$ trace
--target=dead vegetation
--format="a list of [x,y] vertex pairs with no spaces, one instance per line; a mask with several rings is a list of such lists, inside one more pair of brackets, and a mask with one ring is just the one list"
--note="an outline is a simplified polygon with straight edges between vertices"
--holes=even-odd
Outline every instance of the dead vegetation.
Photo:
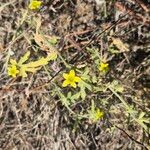
[[[129,149],[134,150],[149,150],[150,146],[150,136],[149,131],[150,119],[150,98],[149,93],[150,83],[149,74],[150,32],[150,0],[127,0],[123,1],[115,0],[47,0],[43,1],[42,6],[37,10],[29,10],[29,1],[17,0],[12,1],[6,0],[1,0],[0,5],[0,104],[0,149],[5,150],[21,149],[70,150],[79,149],[100,150],[125,150]],[[38,70],[31,72],[27,72],[27,77],[17,76],[15,79],[8,75],[8,68],[10,64],[10,59],[18,61],[30,50],[30,57],[28,57],[26,64],[32,64],[37,61],[50,55],[51,59],[44,65],[33,65]],[[77,83],[77,88],[61,86],[64,80],[63,73],[67,73],[74,68],[82,82]],[[104,63],[103,68],[99,69],[99,63]],[[101,119],[101,110],[104,114]]]

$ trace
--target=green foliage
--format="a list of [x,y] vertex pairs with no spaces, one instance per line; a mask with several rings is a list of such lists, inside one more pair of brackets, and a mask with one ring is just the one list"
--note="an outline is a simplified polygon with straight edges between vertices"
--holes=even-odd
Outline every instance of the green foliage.
[[116,80],[112,80],[114,81],[110,83],[109,86],[113,88],[115,91],[115,92],[122,93],[124,91],[124,87],[119,83],[120,82]]
[[58,43],[59,38],[55,36],[54,36],[52,37],[51,37],[50,41],[49,39],[50,44],[55,45]]
[[86,46],[87,51],[89,51],[91,55],[91,59],[94,60],[95,63],[98,67],[100,58],[99,52],[99,49],[94,47],[91,48],[87,47]]
[[115,47],[109,47],[108,51],[112,53],[113,54],[118,54],[119,53],[119,49],[118,51]]
[[[68,97],[67,97],[59,90],[58,89],[59,96],[62,103],[62,105],[65,105],[63,106],[68,107],[71,103],[70,99],[68,99]],[[70,98],[70,94],[69,97]],[[67,96],[68,96],[68,95],[67,94]]]
[[148,131],[148,128],[145,123],[150,123],[150,122],[149,118],[144,117],[146,113],[145,112],[141,112],[138,118],[138,111],[134,109],[134,107],[129,105],[121,96],[121,95],[116,92],[122,93],[121,92],[123,91],[123,87],[122,89],[121,85],[118,84],[118,81],[113,81],[112,83],[107,85],[108,89],[111,90],[114,95],[116,95],[117,98],[118,96],[118,98],[122,103],[124,106],[126,112],[132,117],[132,121],[136,121],[139,125],[147,131]]
[[102,111],[98,108],[96,108],[93,100],[92,101],[91,106],[91,110],[88,111],[89,115],[89,119],[93,122],[96,122],[103,117],[104,114],[103,111]]
[[81,79],[78,84],[78,85],[80,89],[80,91],[78,92],[80,95],[83,101],[85,99],[86,95],[86,89],[90,90],[91,92],[92,88],[89,82],[90,82],[90,76],[87,74],[89,74],[89,70],[87,67],[81,77]]
[[[12,68],[14,68],[15,73],[16,71],[15,67],[16,68],[19,70],[17,74],[22,77],[25,78],[23,77],[27,77],[27,72],[31,72],[33,73],[40,69],[42,66],[47,65],[50,60],[53,60],[57,57],[55,56],[52,54],[51,54],[44,58],[45,57],[43,57],[36,61],[32,61],[28,63],[25,64],[25,62],[29,59],[30,55],[30,51],[28,51],[28,52],[23,55],[25,56],[22,56],[18,62],[17,64],[16,60],[10,59],[10,64],[11,64],[9,68],[8,66],[8,74],[11,75],[10,70]],[[16,76],[12,74],[12,77],[16,77]]]
[[143,117],[147,115],[146,114],[145,112],[142,112],[138,115],[140,116],[136,119],[134,120],[141,125],[147,132],[148,130],[148,125],[147,127],[145,123],[150,124],[150,118],[146,117]]

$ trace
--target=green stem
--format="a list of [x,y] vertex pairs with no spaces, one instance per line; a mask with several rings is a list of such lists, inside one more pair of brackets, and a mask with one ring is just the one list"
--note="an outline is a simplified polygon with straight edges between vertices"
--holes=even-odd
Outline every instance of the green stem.
[[128,108],[129,110],[129,107],[127,103],[125,101],[113,88],[109,87],[108,87],[110,91],[112,91],[113,94],[117,97],[118,97],[119,100],[123,103],[127,110]]

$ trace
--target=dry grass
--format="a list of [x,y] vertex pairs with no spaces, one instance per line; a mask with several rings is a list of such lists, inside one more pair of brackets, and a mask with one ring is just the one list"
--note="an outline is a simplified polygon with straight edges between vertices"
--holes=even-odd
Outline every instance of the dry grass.
[[[105,1],[100,6],[93,0],[86,1],[80,0],[76,1],[72,0],[64,1],[57,0],[53,2],[49,0],[43,1],[43,5],[39,10],[33,11],[28,9],[29,1],[17,0],[12,1],[6,0],[1,0],[0,5],[0,150],[30,149],[61,150],[85,149],[89,150],[98,149],[124,150],[128,149],[135,150],[146,150],[150,147],[149,134],[150,100],[149,93],[150,83],[149,74],[150,70],[149,65],[149,55],[150,51],[149,40],[149,26],[150,20],[148,11],[150,6],[147,1],[138,0],[136,3],[134,0],[125,0],[124,2],[114,1]],[[49,64],[43,67],[38,71],[34,73],[29,73],[26,78],[11,78],[7,73],[10,58],[18,60],[28,51],[32,52],[28,62],[37,60],[42,57],[46,57],[50,53],[57,51],[58,55],[57,59],[49,62]],[[62,84],[64,80],[62,74],[72,69],[75,69],[77,74],[83,79],[85,83],[75,89],[70,87],[63,88]],[[95,107],[103,111],[105,116],[95,122],[89,117],[93,99]],[[105,60],[109,65],[109,70],[105,75],[100,73],[98,69],[99,62]],[[51,38],[57,38],[56,45],[49,42]],[[142,118],[138,117],[143,113]],[[143,123],[142,119],[145,119]]]

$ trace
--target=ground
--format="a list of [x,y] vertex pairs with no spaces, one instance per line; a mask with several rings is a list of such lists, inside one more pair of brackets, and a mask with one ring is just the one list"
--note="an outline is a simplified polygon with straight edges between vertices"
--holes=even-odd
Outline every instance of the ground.
[[[57,150],[135,150],[150,150],[150,128],[150,98],[149,94],[150,88],[150,70],[149,66],[150,42],[150,0],[47,0],[43,0],[40,6],[35,9],[30,8],[31,1],[27,0],[1,0],[0,3],[0,150],[7,150],[24,149],[29,150],[34,149]],[[67,85],[62,84],[67,80]]]

